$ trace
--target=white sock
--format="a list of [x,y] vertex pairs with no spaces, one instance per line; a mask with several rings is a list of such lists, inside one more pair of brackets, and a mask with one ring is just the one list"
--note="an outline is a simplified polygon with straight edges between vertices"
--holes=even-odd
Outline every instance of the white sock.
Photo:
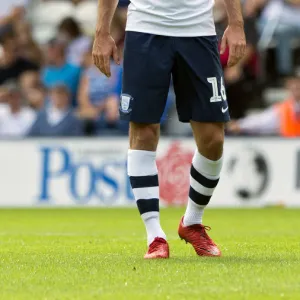
[[166,236],[160,225],[159,212],[148,212],[141,215],[141,216],[144,222],[146,228],[147,234],[147,242],[148,246],[151,244],[156,237],[160,237],[166,240]]
[[210,160],[205,157],[196,150],[193,160],[192,164],[190,180],[191,184],[190,189],[188,202],[186,210],[184,217],[183,222],[185,226],[189,226],[195,224],[202,224],[204,209],[209,202],[215,188],[218,182],[222,166],[223,157],[216,161]]
[[159,216],[159,194],[158,173],[156,163],[156,152],[139,150],[128,150],[128,173],[135,198],[140,214],[144,222],[146,228],[148,245],[152,243],[156,236],[166,239],[166,236],[161,227]]
[[206,205],[199,205],[197,204],[189,198],[188,201],[185,214],[183,220],[184,226],[188,226],[196,224],[202,224],[202,219],[204,212],[204,207],[205,209]]

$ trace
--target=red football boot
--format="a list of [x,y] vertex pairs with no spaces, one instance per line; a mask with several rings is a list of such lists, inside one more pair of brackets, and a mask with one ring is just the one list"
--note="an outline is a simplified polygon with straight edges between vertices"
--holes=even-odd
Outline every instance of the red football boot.
[[210,228],[210,227],[202,225],[203,224],[197,224],[185,227],[183,224],[183,216],[182,218],[179,225],[178,232],[180,238],[191,244],[196,252],[199,256],[221,256],[221,252],[217,246],[213,241],[208,235],[206,231],[211,229]]
[[169,246],[166,240],[162,238],[158,237],[157,236],[151,244],[150,244],[147,252],[144,257],[146,259],[169,258]]

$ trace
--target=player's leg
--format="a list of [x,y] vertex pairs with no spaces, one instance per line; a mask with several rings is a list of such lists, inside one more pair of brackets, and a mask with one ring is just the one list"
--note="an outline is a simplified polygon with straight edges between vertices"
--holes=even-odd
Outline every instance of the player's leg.
[[202,220],[205,207],[209,204],[214,191],[218,183],[222,166],[223,156],[224,127],[223,123],[196,122],[190,121],[197,146],[192,162],[190,177],[190,187],[187,208],[179,226],[179,236],[187,242],[192,244],[197,254],[201,256],[220,256],[221,252],[218,247],[208,235],[206,231],[210,228],[202,224]]
[[147,234],[147,240],[149,249],[144,258],[165,258],[169,257],[169,249],[166,240],[166,236],[161,227],[159,215],[159,192],[158,173],[156,163],[156,150],[159,138],[160,126],[159,124],[165,105],[170,82],[170,77],[172,65],[171,44],[168,37],[163,37],[140,33],[128,32],[126,34],[124,57],[124,67],[123,88],[120,106],[120,112],[122,119],[126,119],[130,120],[130,148],[128,151],[128,173],[133,191],[140,214],[146,228]]
[[202,220],[204,209],[208,204],[219,179],[222,166],[223,156],[224,130],[224,123],[217,123],[197,122],[191,121],[194,136],[197,147],[193,158],[190,177],[190,187],[188,203],[183,222],[185,226],[197,224],[202,224]]
[[177,106],[180,120],[185,122],[189,121],[192,127],[197,147],[193,160],[191,168],[189,197],[186,211],[184,216],[180,223],[179,230],[180,237],[191,243],[195,249],[198,255],[211,256],[219,256],[221,253],[217,246],[209,237],[206,232],[207,227],[202,225],[202,218],[204,210],[211,198],[214,190],[218,183],[222,164],[222,159],[224,135],[224,122],[229,121],[228,106],[225,91],[223,84],[222,72],[217,51],[217,42],[215,37],[189,38],[178,43],[179,51],[174,72],[175,89],[177,98]]
[[146,228],[147,236],[147,243],[149,247],[149,250],[145,257],[146,258],[168,257],[169,253],[166,242],[166,236],[160,224],[159,207],[159,191],[158,172],[156,164],[156,150],[159,138],[160,126],[159,124],[146,124],[131,122],[129,131],[130,141],[130,148],[128,151],[128,173],[139,212]]

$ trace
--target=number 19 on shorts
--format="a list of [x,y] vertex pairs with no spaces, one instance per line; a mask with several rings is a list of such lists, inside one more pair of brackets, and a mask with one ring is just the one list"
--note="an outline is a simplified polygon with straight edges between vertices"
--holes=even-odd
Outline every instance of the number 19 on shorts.
[[227,97],[226,96],[226,92],[225,87],[223,83],[223,79],[221,76],[221,87],[220,91],[221,93],[221,97],[219,94],[218,82],[216,77],[211,77],[207,78],[207,81],[212,84],[212,87],[213,95],[210,99],[210,102],[215,102],[226,101]]

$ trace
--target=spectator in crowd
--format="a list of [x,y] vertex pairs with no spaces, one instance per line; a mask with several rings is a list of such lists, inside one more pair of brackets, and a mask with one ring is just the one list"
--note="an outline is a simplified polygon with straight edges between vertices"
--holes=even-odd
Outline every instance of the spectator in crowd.
[[[257,46],[258,36],[256,29],[256,20],[252,17],[244,17],[244,24],[247,43],[245,55],[239,62],[239,63],[232,67],[227,67],[227,63],[229,55],[229,49],[228,47],[222,55],[221,53],[221,61],[224,72],[224,77],[226,85],[227,100],[229,101],[230,113],[233,118],[238,118],[243,117],[251,102],[258,98],[259,90],[256,81],[259,69],[258,64]],[[214,16],[216,24],[216,31],[220,41],[225,29],[227,25],[227,15],[223,0],[217,0],[214,9]]]
[[29,89],[31,89],[37,86],[41,85],[41,81],[39,73],[32,71],[27,71],[20,76],[19,83],[22,92],[26,92]]
[[27,90],[25,94],[24,92],[24,98],[29,106],[33,109],[37,111],[39,111],[44,107],[46,98],[46,89],[41,85],[39,85],[35,87]]
[[273,135],[280,135],[284,137],[293,137],[300,136],[300,74],[296,74],[296,76],[287,80],[287,86],[290,96],[281,103],[275,105],[258,114],[254,115],[238,120],[229,122],[227,130],[231,133],[238,134],[250,134]]
[[5,81],[10,80],[18,80],[21,74],[27,71],[38,71],[39,67],[33,62],[25,58],[20,55],[20,50],[15,33],[11,25],[8,25],[0,27],[0,47],[2,50],[0,54],[0,85],[4,83]]
[[43,54],[40,47],[34,40],[32,34],[31,26],[28,22],[22,21],[24,22],[17,22],[15,25],[16,37],[19,49],[21,49],[20,54],[22,57],[34,63],[39,66],[43,65],[44,60],[43,58]]
[[58,27],[58,38],[64,41],[68,44],[66,57],[68,62],[72,64],[80,66],[83,62],[83,57],[85,53],[89,50],[91,42],[91,38],[84,35],[77,21],[73,17],[68,17],[63,20]]
[[79,90],[79,110],[82,118],[96,120],[99,128],[104,128],[115,127],[119,119],[119,114],[118,110],[119,104],[119,99],[121,91],[121,67],[113,63],[111,66],[111,71],[112,75],[109,79],[99,71],[94,65],[92,61],[92,54],[91,49],[85,54],[85,70],[82,77]]
[[46,105],[44,110],[39,113],[36,121],[32,127],[28,135],[31,136],[52,136],[56,137],[61,136],[79,136],[83,134],[81,121],[75,116],[73,108],[71,106],[71,100],[70,93],[68,89],[65,85],[58,85],[51,88],[49,97],[51,102],[47,105]]
[[44,105],[46,97],[46,90],[42,84],[39,76],[40,75],[35,72],[27,72],[21,75],[19,83],[20,84],[20,88],[25,99],[30,107],[37,111],[41,110]]
[[46,65],[42,73],[42,81],[46,88],[51,88],[59,84],[65,84],[70,91],[72,100],[72,105],[75,106],[77,105],[76,97],[77,95],[77,91],[80,79],[81,72],[81,68],[66,61],[66,44],[58,39],[52,39],[48,44],[46,59]]
[[300,38],[300,0],[245,0],[245,14],[248,16],[255,16],[258,11],[262,10],[259,25],[262,42],[263,42],[265,47],[269,46],[268,43],[274,38],[276,41],[277,67],[278,71],[281,76],[288,76],[292,74],[293,70],[293,62],[291,42],[296,38]]
[[0,26],[10,24],[15,21],[18,20],[23,19],[23,18],[25,14],[25,9],[27,5],[28,5],[30,0],[1,0],[0,3]]
[[2,93],[1,97],[2,103],[0,109],[0,138],[18,137],[22,137],[26,135],[35,120],[36,116],[35,112],[30,108],[23,105],[23,100],[20,92],[17,86],[13,83],[7,83],[2,89]]

